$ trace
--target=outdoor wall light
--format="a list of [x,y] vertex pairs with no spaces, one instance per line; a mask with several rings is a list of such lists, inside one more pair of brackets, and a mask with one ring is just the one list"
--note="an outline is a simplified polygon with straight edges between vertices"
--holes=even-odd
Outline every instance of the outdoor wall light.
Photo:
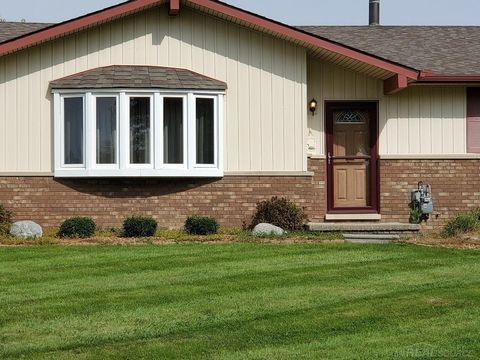
[[315,98],[313,98],[309,103],[309,109],[311,112],[313,117],[314,114],[315,116],[315,112],[317,108],[317,104],[318,104]]

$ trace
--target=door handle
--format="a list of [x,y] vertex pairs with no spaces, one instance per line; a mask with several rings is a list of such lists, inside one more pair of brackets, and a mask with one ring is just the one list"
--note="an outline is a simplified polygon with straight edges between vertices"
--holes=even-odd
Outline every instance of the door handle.
[[331,163],[332,158],[333,158],[330,152],[328,152],[327,157],[328,165],[332,164]]

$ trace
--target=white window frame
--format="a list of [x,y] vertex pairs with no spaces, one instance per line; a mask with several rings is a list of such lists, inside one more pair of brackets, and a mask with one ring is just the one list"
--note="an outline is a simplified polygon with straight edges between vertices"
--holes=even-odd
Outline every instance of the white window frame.
[[[205,177],[215,178],[224,176],[224,143],[224,92],[216,91],[181,90],[137,89],[102,89],[58,90],[53,91],[54,105],[54,144],[55,166],[54,173],[55,177]],[[116,164],[96,164],[96,101],[97,97],[117,97],[117,135]],[[165,164],[163,155],[163,100],[169,97],[178,97],[183,99],[184,145],[184,164]],[[150,164],[130,164],[130,97],[150,97]],[[64,164],[64,119],[63,114],[65,97],[79,97],[83,99],[84,152],[83,156],[84,164],[78,165],[70,165]],[[215,135],[214,150],[214,164],[196,164],[196,98],[214,98],[214,131]]]
[[[60,97],[60,116],[61,120],[59,126],[59,138],[61,151],[58,155],[60,160],[61,167],[66,168],[77,169],[82,168],[82,169],[86,168],[87,160],[87,152],[86,150],[87,146],[86,141],[87,137],[86,130],[86,121],[87,117],[86,114],[87,110],[86,105],[86,94],[78,93],[76,94],[65,94]],[[82,148],[83,154],[82,153],[83,163],[81,164],[65,164],[65,119],[64,102],[65,98],[82,98],[83,108],[83,116],[82,120],[83,130],[83,144]]]
[[[119,130],[120,122],[120,94],[116,93],[92,93],[92,101],[91,112],[90,116],[92,116],[93,124],[90,128],[91,130],[87,137],[93,144],[93,148],[91,152],[92,156],[91,162],[92,168],[97,169],[119,169],[120,163],[120,135],[119,137],[120,129]],[[116,128],[117,132],[116,137],[116,145],[115,164],[98,164],[96,155],[97,149],[97,135],[96,137],[97,119],[96,115],[97,109],[97,99],[102,97],[107,98],[114,97],[116,100]]]
[[[188,130],[189,126],[188,121],[188,94],[171,93],[167,93],[169,92],[160,94],[159,101],[156,108],[158,109],[160,121],[159,122],[159,137],[160,141],[156,143],[158,143],[160,148],[159,151],[160,156],[159,161],[160,167],[167,169],[187,169],[189,161],[188,146],[188,139],[189,141]],[[175,164],[171,164],[165,163],[164,154],[164,98],[178,98],[182,99],[182,103],[183,109],[182,113],[183,115],[183,163]]]
[[[155,132],[154,100],[154,94],[144,93],[130,92],[125,94],[125,115],[127,120],[128,128],[128,141],[127,146],[122,146],[122,151],[127,151],[126,157],[128,158],[127,164],[127,168],[134,169],[153,169],[155,162],[155,140],[154,136]],[[150,162],[145,164],[135,164],[131,163],[130,152],[130,98],[150,98],[150,127],[149,131],[150,139]]]
[[[218,155],[219,149],[218,125],[218,121],[215,120],[219,118],[218,111],[218,96],[204,95],[194,95],[194,105],[192,110],[193,114],[193,123],[192,127],[195,129],[193,138],[192,142],[194,145],[194,151],[195,155],[194,160],[194,168],[202,168],[206,169],[211,168],[218,168],[218,162],[219,164]],[[214,103],[214,164],[197,164],[197,156],[196,152],[197,148],[197,143],[196,108],[196,99],[213,99]]]

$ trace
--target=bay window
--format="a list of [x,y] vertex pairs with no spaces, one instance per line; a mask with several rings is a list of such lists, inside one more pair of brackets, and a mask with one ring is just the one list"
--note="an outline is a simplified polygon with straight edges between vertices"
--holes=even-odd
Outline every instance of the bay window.
[[205,91],[165,91],[149,89],[137,89],[133,92],[126,90],[54,90],[55,126],[55,176],[61,177],[223,177],[222,151],[223,127],[223,92]]

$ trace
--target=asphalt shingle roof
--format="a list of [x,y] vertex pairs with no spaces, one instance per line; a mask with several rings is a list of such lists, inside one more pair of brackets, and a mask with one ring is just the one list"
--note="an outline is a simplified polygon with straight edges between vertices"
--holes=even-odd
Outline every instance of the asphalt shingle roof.
[[26,34],[34,32],[46,27],[53,25],[54,24],[42,23],[38,23],[16,22],[0,22],[0,43],[7,41]]
[[169,89],[194,90],[226,90],[228,85],[224,82],[184,69],[172,68],[167,67],[145,66],[115,65],[111,66],[97,68],[62,78],[51,82],[52,89],[87,89],[110,88],[146,88]]
[[438,75],[480,75],[480,27],[476,26],[298,26],[302,30],[345,45],[418,70],[429,70]]

